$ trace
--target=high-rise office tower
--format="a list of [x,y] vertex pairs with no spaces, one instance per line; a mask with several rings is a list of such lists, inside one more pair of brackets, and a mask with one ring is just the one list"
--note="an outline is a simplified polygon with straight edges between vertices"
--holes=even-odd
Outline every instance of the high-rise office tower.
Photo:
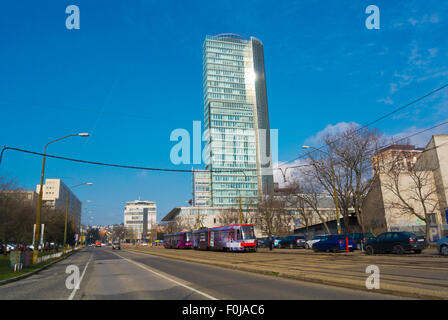
[[206,135],[206,153],[210,156],[207,168],[211,170],[211,205],[215,207],[237,207],[241,201],[243,206],[255,205],[261,199],[262,195],[271,193],[273,189],[273,182],[266,86],[263,47],[261,41],[252,37],[248,40],[241,36],[233,34],[221,34],[214,36],[207,36],[203,46],[204,124]]

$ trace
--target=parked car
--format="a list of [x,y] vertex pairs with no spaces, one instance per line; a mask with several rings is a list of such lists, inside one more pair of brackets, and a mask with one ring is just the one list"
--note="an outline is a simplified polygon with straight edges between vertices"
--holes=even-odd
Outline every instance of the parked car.
[[[27,245],[25,248],[29,250],[34,250],[34,245]],[[42,244],[39,244],[38,246],[38,250],[42,250],[43,248]]]
[[[274,236],[272,237],[273,241],[273,247],[278,247],[279,243],[282,239],[281,237]],[[266,238],[264,241],[264,242],[263,246],[268,247],[269,247],[269,238]]]
[[378,253],[389,253],[402,254],[406,252],[413,251],[416,253],[421,253],[427,246],[426,240],[424,236],[416,236],[415,234],[408,232],[386,232],[381,234],[377,237],[366,242],[365,248],[365,252],[370,255]]
[[349,239],[347,240],[346,241],[347,235],[327,235],[327,236],[319,241],[313,244],[312,248],[314,252],[323,251],[337,252],[341,250],[346,250],[347,243],[348,241],[348,248],[350,252],[354,250],[355,246],[355,245],[354,241]]
[[349,239],[353,240],[355,243],[355,249],[361,250],[361,244],[364,249],[366,243],[367,242],[375,238],[375,236],[371,233],[353,233],[348,235]]
[[16,245],[14,244],[7,244],[6,246],[6,250],[8,253],[15,250],[16,249]]
[[291,249],[300,247],[301,248],[305,248],[305,242],[306,244],[305,237],[303,236],[293,235],[289,235],[282,239],[279,243],[279,248],[291,248]]
[[305,247],[308,249],[311,249],[313,245],[313,244],[318,242],[326,237],[325,235],[316,235],[318,236],[314,236],[311,240],[306,241]]
[[112,249],[114,250],[116,249],[121,250],[121,247],[120,242],[114,242],[112,245]]
[[441,255],[448,256],[448,237],[444,237],[439,240],[438,241],[436,245],[438,251]]
[[264,243],[267,238],[265,237],[263,238],[257,238],[256,241],[256,246],[259,247],[263,247],[264,245]]

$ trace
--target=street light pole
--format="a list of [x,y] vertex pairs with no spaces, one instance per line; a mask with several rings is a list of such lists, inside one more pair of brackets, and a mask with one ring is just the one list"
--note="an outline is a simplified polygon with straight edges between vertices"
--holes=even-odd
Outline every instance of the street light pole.
[[69,204],[70,193],[70,189],[83,185],[93,185],[93,183],[89,182],[85,182],[87,183],[83,183],[70,187],[67,191],[66,212],[65,217],[65,222],[64,237],[63,250],[63,254],[67,253],[66,252],[67,233],[68,214]]
[[44,149],[44,153],[42,167],[40,185],[40,190],[39,194],[38,201],[36,216],[36,226],[35,230],[34,239],[35,247],[33,251],[33,264],[37,264],[38,256],[39,241],[40,225],[40,216],[42,204],[43,190],[43,185],[45,170],[46,154],[46,150],[49,144],[74,136],[79,136],[86,137],[90,135],[87,133],[79,133],[77,134],[71,134],[51,141],[46,144]]
[[[338,234],[341,234],[340,219],[338,205],[337,194],[336,187],[335,172],[333,163],[331,163],[331,167],[333,184],[334,197],[335,207],[337,219],[337,228]],[[319,149],[309,146],[304,145],[303,147],[302,145],[302,149],[307,149],[311,148],[317,151],[321,152],[330,156],[330,154],[320,149]]]

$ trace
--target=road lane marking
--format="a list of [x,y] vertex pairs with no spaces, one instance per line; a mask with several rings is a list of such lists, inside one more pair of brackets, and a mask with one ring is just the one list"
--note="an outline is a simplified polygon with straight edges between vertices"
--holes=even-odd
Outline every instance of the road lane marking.
[[68,300],[72,300],[74,297],[78,288],[80,288],[81,283],[84,276],[87,268],[93,256],[93,254],[92,253],[87,263],[79,280],[79,282],[77,286],[76,285],[69,297]]
[[136,265],[143,269],[152,273],[158,276],[190,290],[201,295],[202,295],[211,300],[218,300],[218,299],[212,296],[198,290],[187,285],[181,283],[177,281],[159,273],[152,270],[144,265],[127,258],[124,257],[116,253],[113,253],[116,255],[127,261]]

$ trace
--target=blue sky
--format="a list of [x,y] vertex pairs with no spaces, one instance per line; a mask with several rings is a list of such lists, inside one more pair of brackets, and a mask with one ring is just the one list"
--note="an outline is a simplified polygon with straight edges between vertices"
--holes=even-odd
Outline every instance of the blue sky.
[[[175,143],[168,139],[175,128],[192,130],[193,120],[203,120],[202,71],[202,44],[206,35],[228,32],[259,38],[264,43],[269,110],[271,128],[279,130],[279,161],[293,160],[301,153],[300,146],[305,143],[318,146],[323,134],[341,130],[351,123],[364,124],[448,82],[448,44],[446,40],[448,4],[439,0],[413,1],[342,0],[336,1],[204,1],[91,1],[25,1],[1,2],[0,11],[0,144],[38,151],[50,140],[75,132],[90,132],[90,138],[73,138],[51,145],[47,153],[89,160],[150,167],[190,169],[189,165],[174,166],[170,161],[170,150]],[[78,188],[75,193],[84,201],[92,200],[83,207],[94,216],[94,224],[122,223],[124,202],[140,198],[157,202],[159,220],[175,206],[183,206],[191,197],[191,175],[183,173],[148,172],[84,165],[49,158],[46,177],[61,177],[69,186],[88,181],[94,182],[94,186]],[[378,123],[377,127],[386,135],[400,137],[434,125],[448,118],[448,93],[443,91],[406,110]],[[26,189],[34,189],[40,178],[41,158],[8,150],[0,169],[0,174],[13,178]],[[381,30],[367,30],[365,9],[370,3],[380,7]],[[67,30],[65,8],[72,4],[80,7],[80,30]],[[426,143],[431,133],[448,133],[446,125],[426,135],[416,136],[413,142],[420,146]]]

